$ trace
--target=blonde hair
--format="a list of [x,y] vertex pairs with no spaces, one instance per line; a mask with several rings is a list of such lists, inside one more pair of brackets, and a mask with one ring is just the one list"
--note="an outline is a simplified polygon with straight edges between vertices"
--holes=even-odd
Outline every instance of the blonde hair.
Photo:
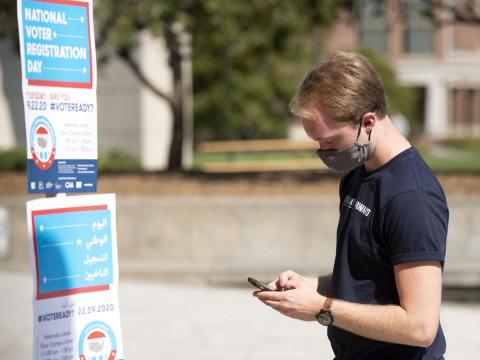
[[291,112],[296,116],[305,117],[307,107],[312,105],[320,104],[334,120],[339,122],[357,124],[360,117],[367,112],[374,111],[379,118],[383,119],[386,115],[386,101],[382,79],[367,59],[359,54],[340,51],[333,54],[325,61],[313,68],[301,83],[295,95],[289,104]]

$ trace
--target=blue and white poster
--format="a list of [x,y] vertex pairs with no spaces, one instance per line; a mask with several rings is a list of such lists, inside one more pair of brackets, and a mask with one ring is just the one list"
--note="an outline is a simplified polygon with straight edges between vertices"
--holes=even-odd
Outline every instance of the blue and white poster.
[[116,235],[115,194],[106,195],[89,195],[40,199],[27,202],[27,213],[30,251],[34,278],[34,339],[33,360],[62,360],[66,359],[95,360],[111,360],[124,359],[120,321],[118,297],[118,260]]
[[32,214],[32,221],[35,250],[37,262],[37,273],[38,279],[37,298],[41,299],[71,293],[83,291],[89,292],[100,290],[107,290],[113,281],[112,250],[110,210],[105,207],[82,207],[80,208],[61,209],[56,212],[49,210],[45,212],[37,211]]
[[26,124],[28,187],[28,193],[51,193],[96,192],[97,172],[97,116],[95,42],[94,41],[92,0],[17,0],[22,76],[22,83]]

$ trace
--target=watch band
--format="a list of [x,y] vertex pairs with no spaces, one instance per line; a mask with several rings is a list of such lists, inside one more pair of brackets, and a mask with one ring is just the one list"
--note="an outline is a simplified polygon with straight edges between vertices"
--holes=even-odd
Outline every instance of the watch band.
[[322,325],[327,326],[328,326],[332,325],[334,320],[333,316],[331,312],[331,306],[333,302],[334,299],[330,298],[327,297],[324,302],[320,311],[316,316],[317,321]]
[[322,310],[326,310],[331,311],[331,306],[333,302],[333,299],[328,297],[327,297],[324,302],[323,307],[322,305]]

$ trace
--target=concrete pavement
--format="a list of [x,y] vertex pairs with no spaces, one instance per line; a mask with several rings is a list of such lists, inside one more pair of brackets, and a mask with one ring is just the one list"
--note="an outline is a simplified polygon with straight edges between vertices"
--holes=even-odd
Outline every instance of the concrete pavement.
[[[120,300],[122,327],[126,359],[199,360],[266,360],[329,359],[333,357],[324,328],[313,322],[303,322],[286,318],[267,308],[252,297],[250,288],[215,288],[193,285],[138,281],[131,279],[120,279]],[[0,360],[31,360],[32,338],[32,282],[30,273],[0,272]],[[480,305],[470,305],[455,303],[444,303],[442,309],[442,323],[447,340],[448,349],[446,359],[467,360],[478,358],[478,335],[475,330],[480,322]]]

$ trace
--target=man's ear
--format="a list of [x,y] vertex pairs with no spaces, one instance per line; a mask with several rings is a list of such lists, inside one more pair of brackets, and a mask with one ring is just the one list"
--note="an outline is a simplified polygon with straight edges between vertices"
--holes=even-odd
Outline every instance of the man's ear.
[[376,124],[377,118],[376,120],[376,116],[374,112],[367,112],[362,118],[362,123],[366,133],[369,134],[370,134],[373,128]]

